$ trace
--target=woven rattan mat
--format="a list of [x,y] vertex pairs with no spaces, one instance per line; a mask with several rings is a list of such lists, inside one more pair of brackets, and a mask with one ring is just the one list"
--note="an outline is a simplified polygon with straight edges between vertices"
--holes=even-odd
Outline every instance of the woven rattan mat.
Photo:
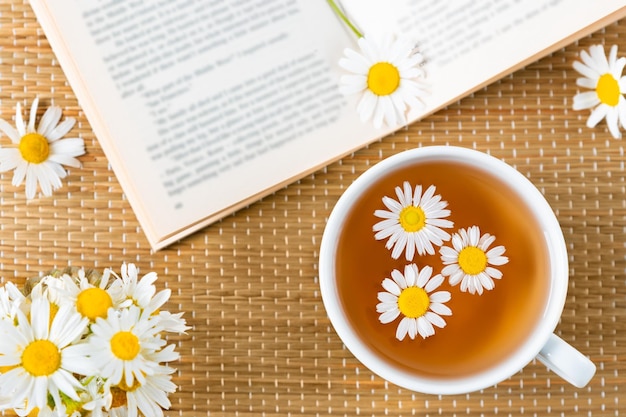
[[[181,356],[174,379],[180,389],[171,397],[172,407],[166,415],[254,416],[323,415],[371,416],[512,415],[616,416],[626,414],[626,284],[624,275],[626,194],[624,140],[612,138],[603,124],[591,130],[584,125],[589,112],[572,111],[572,99],[577,91],[572,63],[582,49],[596,43],[617,44],[626,52],[626,21],[614,24],[531,65],[413,125],[303,179],[167,249],[153,254],[28,4],[20,0],[0,0],[0,117],[11,120],[16,102],[30,103],[37,94],[46,106],[54,102],[79,121],[73,132],[85,138],[87,150],[81,169],[73,169],[53,197],[25,201],[24,189],[11,186],[11,172],[0,175],[0,277],[17,282],[67,264],[102,269],[134,261],[144,273],[154,269],[160,275],[159,286],[173,289],[169,311],[183,311],[193,330],[177,339]],[[558,333],[597,363],[597,375],[585,389],[575,389],[535,362],[497,386],[467,395],[445,396],[423,395],[402,389],[372,374],[347,351],[332,328],[322,304],[317,277],[318,250],[327,217],[343,190],[370,165],[401,150],[433,144],[453,144],[486,151],[514,165],[543,192],[559,217],[568,245],[571,264],[570,289]]]

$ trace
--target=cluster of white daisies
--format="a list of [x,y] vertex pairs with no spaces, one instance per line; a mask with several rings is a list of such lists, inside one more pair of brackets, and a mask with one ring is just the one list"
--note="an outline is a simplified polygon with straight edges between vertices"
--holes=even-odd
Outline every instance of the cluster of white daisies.
[[[406,261],[412,261],[415,255],[435,255],[435,246],[440,247],[439,252],[444,267],[440,273],[433,276],[433,267],[425,266],[420,270],[414,262],[406,265],[403,271],[395,270],[381,283],[384,291],[379,292],[377,310],[381,324],[388,324],[402,316],[396,331],[396,339],[403,340],[407,334],[412,340],[418,334],[424,338],[435,335],[435,327],[442,328],[447,324],[442,316],[451,316],[452,310],[444,304],[451,299],[450,291],[436,291],[447,277],[451,286],[460,285],[460,291],[481,295],[483,291],[495,288],[495,280],[502,278],[502,272],[495,267],[508,263],[504,246],[489,247],[495,242],[495,237],[487,233],[481,235],[478,225],[460,229],[451,236],[445,229],[453,227],[453,223],[446,219],[451,213],[442,197],[436,194],[436,188],[433,184],[423,191],[421,184],[414,187],[406,180],[402,187],[395,187],[397,199],[385,196],[382,201],[388,210],[376,210],[374,215],[382,219],[374,225],[375,239],[380,240],[387,239],[385,246],[390,250],[393,259],[398,259],[404,252]],[[451,241],[452,246],[443,246],[444,242]]]
[[181,313],[174,314],[160,310],[169,298],[171,291],[167,289],[157,292],[154,283],[158,277],[153,271],[140,278],[135,264],[123,264],[121,270],[121,277],[108,268],[102,275],[85,273],[82,269],[70,272],[56,273],[44,277],[27,292],[23,292],[10,282],[0,289],[0,410],[11,409],[20,415],[93,417],[163,416],[163,410],[171,406],[167,396],[177,389],[171,378],[175,370],[167,364],[180,358],[173,344],[168,344],[163,334],[167,332],[182,333],[189,329]]

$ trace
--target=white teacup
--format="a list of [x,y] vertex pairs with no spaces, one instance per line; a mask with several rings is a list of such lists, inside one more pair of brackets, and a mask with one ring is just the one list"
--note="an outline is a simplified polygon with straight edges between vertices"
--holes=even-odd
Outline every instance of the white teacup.
[[[478,151],[452,146],[431,146],[402,152],[384,160],[369,169],[354,181],[339,199],[330,216],[321,242],[319,268],[321,293],[327,313],[335,330],[345,345],[359,361],[377,375],[399,386],[418,392],[434,394],[455,394],[471,392],[495,385],[515,374],[535,358],[577,388],[585,386],[595,374],[595,365],[585,356],[554,333],[564,306],[568,285],[568,257],[562,232],[554,213],[542,194],[530,181],[511,166],[498,159]],[[385,176],[421,165],[439,161],[460,164],[478,172],[482,172],[500,182],[525,205],[539,230],[538,234],[545,242],[547,264],[544,280],[547,293],[536,319],[529,328],[528,332],[502,358],[480,370],[469,373],[439,375],[435,372],[427,372],[398,365],[390,354],[374,347],[369,338],[378,337],[356,329],[359,318],[348,317],[341,296],[337,268],[343,260],[337,257],[338,243],[343,239],[341,234],[352,211],[372,185]],[[372,306],[364,309],[367,315],[376,316],[376,299],[362,300]],[[370,230],[373,239],[372,224],[362,225]],[[379,244],[382,248],[385,243],[379,241],[371,244]],[[501,283],[496,281],[495,293]],[[373,280],[383,281],[384,275]],[[359,246],[362,241],[350,243]],[[502,282],[507,279],[506,273],[502,278]],[[436,331],[446,331],[445,327]],[[430,338],[424,338],[425,344]]]

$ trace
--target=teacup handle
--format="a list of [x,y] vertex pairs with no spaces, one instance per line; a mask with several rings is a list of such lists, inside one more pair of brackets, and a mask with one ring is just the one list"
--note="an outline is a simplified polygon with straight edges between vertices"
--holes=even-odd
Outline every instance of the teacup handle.
[[581,388],[585,386],[595,374],[596,368],[593,362],[573,347],[558,336],[553,333],[537,356],[537,359],[562,378],[576,387]]

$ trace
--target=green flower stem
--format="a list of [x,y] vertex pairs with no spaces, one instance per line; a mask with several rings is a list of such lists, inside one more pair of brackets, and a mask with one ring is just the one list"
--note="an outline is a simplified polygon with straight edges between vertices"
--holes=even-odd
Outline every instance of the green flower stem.
[[354,26],[342,11],[337,5],[334,0],[327,0],[329,4],[333,10],[344,23],[353,31],[355,35],[359,38],[363,37],[362,33]]

